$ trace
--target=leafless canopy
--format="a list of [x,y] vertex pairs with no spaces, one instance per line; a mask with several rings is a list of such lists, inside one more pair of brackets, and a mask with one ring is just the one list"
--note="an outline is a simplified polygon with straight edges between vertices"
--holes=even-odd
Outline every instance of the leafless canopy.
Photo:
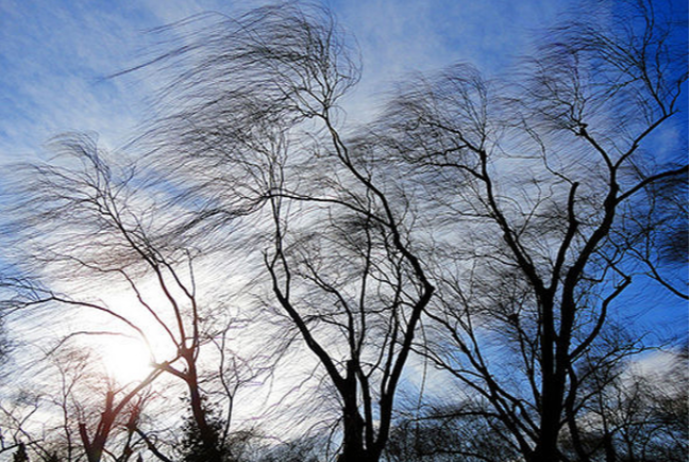
[[[147,62],[134,69],[162,82],[154,115],[130,148],[140,154],[136,163],[101,149],[91,136],[67,135],[55,140],[56,160],[22,170],[15,185],[22,202],[11,210],[22,277],[6,280],[26,294],[23,308],[84,309],[117,321],[125,333],[152,344],[163,337],[169,348],[145,380],[98,394],[102,399],[74,419],[68,405],[62,405],[69,452],[78,436],[90,462],[111,454],[122,462],[144,447],[157,460],[241,460],[255,449],[264,429],[233,427],[236,398],[248,382],[289,393],[266,398],[257,414],[290,427],[296,435],[272,435],[265,459],[314,457],[302,444],[322,444],[340,462],[392,460],[522,460],[537,462],[620,460],[618,452],[646,451],[663,438],[680,438],[671,427],[641,446],[626,441],[645,426],[629,423],[640,414],[631,403],[646,394],[642,377],[633,388],[625,382],[633,356],[650,348],[616,318],[638,281],[650,279],[676,297],[687,299],[687,287],[677,270],[687,258],[687,143],[663,150],[661,140],[671,139],[687,78],[687,47],[675,37],[679,29],[652,0],[591,4],[598,14],[569,20],[540,37],[534,53],[505,76],[487,79],[471,65],[461,64],[399,84],[378,119],[366,127],[349,127],[341,103],[361,76],[357,50],[328,10],[315,4],[282,3],[258,8],[236,18],[206,13],[154,31],[162,40]],[[456,385],[414,417],[396,415],[396,395],[413,390],[403,372],[412,357]],[[167,439],[174,424],[158,429],[145,410],[168,392],[161,384],[179,383],[191,411],[178,441]],[[132,303],[109,302],[102,284],[122,287]],[[76,336],[105,333],[86,329],[63,334],[58,346],[67,348]],[[78,379],[62,373],[63,390]],[[5,420],[21,421],[23,413],[12,411]],[[648,398],[645,410],[664,406]]]
[[[658,138],[678,113],[680,95],[687,78],[686,48],[669,34],[679,32],[649,1],[618,5],[602,23],[573,21],[550,31],[543,39],[534,59],[528,60],[508,81],[487,81],[470,65],[455,66],[432,78],[422,78],[402,87],[381,120],[380,150],[408,165],[410,176],[425,186],[428,216],[438,237],[432,259],[437,269],[438,303],[426,311],[439,327],[437,340],[426,346],[426,354],[437,366],[451,373],[490,404],[487,418],[498,418],[510,440],[528,461],[569,460],[557,443],[567,428],[577,458],[588,461],[595,451],[580,444],[578,415],[591,396],[580,388],[589,377],[577,367],[593,350],[610,359],[639,351],[635,341],[608,342],[609,312],[627,288],[642,275],[651,276],[676,295],[688,297],[665,257],[672,255],[663,249],[665,227],[672,225],[681,234],[687,226],[687,206],[677,194],[687,191],[687,155],[676,152],[654,152]],[[666,210],[682,211],[671,219]]]

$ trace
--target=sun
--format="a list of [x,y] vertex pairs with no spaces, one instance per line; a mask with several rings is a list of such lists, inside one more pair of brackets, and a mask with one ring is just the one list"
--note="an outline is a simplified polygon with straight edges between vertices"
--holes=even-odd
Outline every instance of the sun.
[[139,382],[146,378],[153,369],[151,353],[145,343],[135,338],[124,336],[113,336],[103,341],[100,347],[100,353],[106,373],[111,379],[122,385]]

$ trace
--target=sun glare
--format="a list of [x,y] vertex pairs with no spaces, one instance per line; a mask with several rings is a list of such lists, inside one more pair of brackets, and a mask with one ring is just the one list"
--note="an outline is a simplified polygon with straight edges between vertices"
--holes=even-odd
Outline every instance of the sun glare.
[[129,337],[117,337],[108,341],[103,343],[101,354],[104,364],[105,369],[109,377],[113,379],[122,385],[143,380],[151,371],[151,359],[149,350],[144,343],[136,339]]

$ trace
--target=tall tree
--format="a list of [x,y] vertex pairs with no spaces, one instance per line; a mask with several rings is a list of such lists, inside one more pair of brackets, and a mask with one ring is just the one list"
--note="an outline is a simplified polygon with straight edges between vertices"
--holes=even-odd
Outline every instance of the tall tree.
[[[166,90],[173,98],[172,112],[153,127],[148,138],[155,146],[155,165],[179,183],[183,191],[175,205],[194,203],[196,210],[181,228],[197,239],[217,238],[225,249],[239,245],[222,236],[237,225],[237,218],[246,215],[253,229],[254,255],[264,261],[263,278],[259,276],[253,290],[269,287],[270,294],[263,298],[270,307],[277,304],[304,344],[317,359],[341,405],[342,461],[378,461],[388,438],[396,393],[423,310],[434,292],[411,236],[413,217],[404,191],[379,172],[365,144],[345,139],[339,119],[338,101],[359,79],[359,69],[350,48],[329,12],[320,8],[289,3],[255,9],[237,20],[224,18],[209,25],[207,17],[197,18],[184,46],[155,60],[182,70]],[[253,252],[246,244],[241,250]]]
[[[165,343],[147,378],[106,392],[98,412],[82,418],[78,432],[90,462],[100,461],[110,449],[115,422],[123,422],[121,460],[132,457],[132,448],[147,446],[153,457],[169,462],[173,448],[146,426],[134,404],[147,385],[179,383],[190,409],[176,456],[220,462],[245,455],[244,434],[228,435],[235,394],[242,381],[242,358],[229,348],[234,316],[226,297],[201,297],[201,282],[235,295],[252,318],[252,335],[242,335],[239,343],[262,348],[261,356],[283,359],[279,367],[318,371],[293,388],[316,382],[322,398],[335,401],[329,409],[308,401],[321,415],[289,415],[292,432],[306,432],[305,444],[266,449],[267,457],[313,457],[311,423],[326,420],[338,444],[338,462],[377,462],[383,457],[445,457],[427,452],[429,439],[450,447],[451,455],[486,460],[519,457],[529,462],[586,461],[617,457],[608,440],[625,440],[642,426],[619,425],[604,393],[622,389],[626,407],[645,394],[614,386],[619,366],[644,347],[610,321],[635,282],[648,276],[679,298],[688,298],[676,268],[685,256],[687,202],[687,143],[670,153],[658,141],[671,139],[687,77],[687,51],[675,37],[678,28],[651,0],[617,4],[594,21],[573,20],[545,34],[535,56],[508,79],[488,81],[469,65],[457,65],[436,76],[403,84],[377,123],[350,130],[339,104],[360,79],[356,51],[326,8],[289,2],[255,9],[236,19],[214,14],[199,15],[155,32],[173,36],[173,43],[135,71],[157,68],[165,78],[160,110],[135,147],[149,150],[135,169],[117,153],[106,153],[88,136],[71,135],[58,138],[59,159],[23,170],[14,186],[23,200],[13,210],[17,267],[45,285],[17,283],[29,295],[23,305],[29,312],[71,313],[70,309],[99,314],[123,327],[98,329],[91,325],[64,333],[63,345],[85,335],[127,333],[150,345]],[[413,349],[461,383],[471,399],[449,408],[465,419],[447,419],[448,427],[417,426],[431,436],[424,441],[404,435],[405,421],[393,422],[405,368]],[[115,288],[130,299],[108,299],[107,289]],[[415,343],[424,321],[427,335]],[[211,269],[199,278],[199,267]]]
[[[564,431],[576,438],[582,396],[580,364],[597,342],[602,347],[602,332],[618,299],[642,273],[661,273],[669,268],[662,252],[650,251],[664,226],[687,227],[687,214],[675,214],[669,223],[662,190],[684,191],[687,187],[687,140],[680,140],[676,151],[661,152],[656,141],[667,127],[674,125],[687,75],[687,56],[683,28],[651,0],[601,5],[602,21],[574,20],[550,31],[537,48],[538,55],[508,82],[488,81],[470,66],[456,66],[433,78],[421,78],[402,88],[381,121],[380,151],[409,164],[409,172],[424,188],[429,220],[434,222],[435,247],[429,251],[437,268],[438,303],[427,310],[441,336],[427,348],[428,356],[492,405],[487,417],[500,419],[526,460],[537,462],[568,460],[558,445]],[[585,451],[577,451],[578,460],[589,460]]]

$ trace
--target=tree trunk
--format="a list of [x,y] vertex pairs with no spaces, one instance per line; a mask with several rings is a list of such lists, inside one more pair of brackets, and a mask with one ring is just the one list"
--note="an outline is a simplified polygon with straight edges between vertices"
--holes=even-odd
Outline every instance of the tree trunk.
[[343,423],[344,427],[343,446],[343,452],[338,458],[338,462],[354,462],[365,461],[364,456],[366,452],[363,439],[364,423],[358,408],[357,383],[354,360],[347,361],[347,369],[344,386],[341,392],[344,404],[343,409]]
[[364,436],[364,431],[365,423],[359,411],[358,402],[356,367],[354,359],[347,362],[347,371],[345,379],[344,386],[341,391],[344,403],[343,410],[344,433],[343,444],[343,451],[338,458],[336,462],[378,462],[380,458],[381,450],[376,447],[366,447]]
[[112,391],[107,391],[106,398],[105,408],[102,414],[96,431],[92,441],[88,436],[88,431],[85,423],[79,423],[79,431],[87,458],[88,462],[100,462],[103,454],[104,448],[117,413],[113,410],[114,394]]
[[202,441],[206,462],[221,462],[222,456],[219,446],[219,436],[214,428],[209,424],[207,417],[207,412],[204,406],[202,397],[199,390],[198,381],[194,359],[185,357],[188,367],[188,371],[186,379],[190,394],[190,402],[193,418],[199,432],[199,436]]
[[554,312],[555,308],[551,294],[543,293],[537,293],[537,297],[541,300],[543,317],[543,322],[541,338],[541,351],[542,387],[540,413],[540,425],[537,444],[530,462],[555,462],[559,461],[558,452],[558,436],[561,425],[561,417],[564,405],[563,401],[565,381],[565,371],[563,367],[562,346],[558,344],[559,340],[556,334]]
[[605,451],[605,462],[615,462],[618,460],[611,433],[607,430],[605,433],[603,442]]
[[537,444],[533,454],[531,462],[556,462],[560,460],[558,448],[558,439],[561,426],[561,421],[564,405],[563,400],[565,379],[562,372],[557,369],[554,373],[544,373],[544,379],[541,408],[541,419]]

